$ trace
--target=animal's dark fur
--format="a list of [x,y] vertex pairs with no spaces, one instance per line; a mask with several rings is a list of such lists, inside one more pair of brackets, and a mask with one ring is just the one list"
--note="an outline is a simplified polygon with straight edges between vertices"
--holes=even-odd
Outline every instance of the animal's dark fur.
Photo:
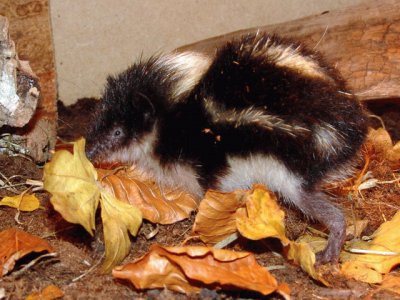
[[[178,185],[200,196],[206,188],[230,189],[248,187],[251,183],[259,181],[265,184],[301,209],[305,214],[320,221],[331,230],[327,248],[319,254],[319,262],[336,261],[345,237],[345,220],[340,210],[330,203],[325,194],[320,191],[320,184],[329,176],[341,172],[354,157],[366,134],[366,118],[359,103],[347,90],[345,82],[336,71],[315,54],[292,42],[263,34],[247,35],[220,48],[213,59],[191,54],[181,57],[177,54],[156,57],[135,64],[124,72],[108,80],[101,107],[94,121],[94,125],[87,137],[87,153],[90,158],[96,160],[116,159],[134,162],[152,172],[161,184]],[[238,175],[241,171],[234,168],[243,168],[243,181]]]

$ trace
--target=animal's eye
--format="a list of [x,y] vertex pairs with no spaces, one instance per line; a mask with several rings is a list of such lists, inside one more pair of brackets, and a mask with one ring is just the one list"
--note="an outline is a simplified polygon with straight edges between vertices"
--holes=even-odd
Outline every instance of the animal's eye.
[[110,129],[109,133],[111,138],[118,140],[124,137],[125,136],[125,132],[123,127],[118,124],[113,124],[113,125]]

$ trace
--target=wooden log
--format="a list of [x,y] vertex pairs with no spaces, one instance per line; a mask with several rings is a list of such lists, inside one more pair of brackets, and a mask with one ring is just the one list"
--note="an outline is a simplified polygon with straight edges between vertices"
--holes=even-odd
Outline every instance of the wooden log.
[[272,33],[302,41],[309,48],[317,50],[333,65],[337,68],[348,82],[350,87],[360,100],[383,99],[400,99],[400,1],[390,0],[382,0],[378,1],[372,0],[356,6],[312,16],[293,21],[238,31],[202,41],[179,48],[178,51],[184,51],[188,50],[199,51],[212,55],[218,45],[244,34],[252,32],[261,31]]
[[[50,150],[54,148],[56,137],[57,111],[56,102],[56,87],[54,57],[54,52],[52,42],[50,25],[49,8],[48,0],[4,0],[0,2],[0,14],[5,16],[9,19],[10,27],[10,35],[15,43],[19,58],[25,60],[29,60],[32,69],[37,76],[40,87],[40,95],[35,112],[27,124],[22,127],[2,127],[0,133],[7,136],[7,140],[0,141],[4,144],[18,144],[18,149],[12,149],[30,155],[36,162],[42,162],[48,159],[50,155]],[[21,72],[22,68],[20,64],[18,71],[18,75],[23,75],[27,72]],[[26,77],[19,77],[23,80]]]

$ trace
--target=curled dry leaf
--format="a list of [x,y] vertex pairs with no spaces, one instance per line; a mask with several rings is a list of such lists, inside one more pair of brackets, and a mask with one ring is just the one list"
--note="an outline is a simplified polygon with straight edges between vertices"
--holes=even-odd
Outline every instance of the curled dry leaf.
[[324,250],[327,244],[327,239],[318,235],[315,235],[307,233],[298,238],[296,241],[298,243],[302,243],[306,244],[311,248],[314,253],[320,252],[320,251]]
[[372,177],[372,173],[367,169],[371,160],[377,160],[380,162],[386,161],[392,169],[398,169],[400,166],[400,142],[398,142],[394,145],[388,132],[382,128],[374,129],[370,128],[365,145],[363,153],[364,155],[365,164],[360,173],[352,178],[348,178],[340,182],[332,182],[325,184],[324,189],[330,193],[344,195],[346,195],[350,192],[357,193],[363,190],[375,187],[379,184],[379,180]]
[[385,275],[381,284],[381,288],[385,289],[398,294],[400,295],[400,276],[392,275],[393,274],[389,274]]
[[64,293],[61,289],[54,285],[49,285],[42,290],[37,292],[34,292],[27,296],[25,300],[51,300],[60,298],[64,296]]
[[301,267],[303,271],[304,271],[308,274],[314,279],[322,283],[327,286],[331,286],[329,284],[315,268],[315,263],[316,259],[315,257],[315,253],[321,251],[326,247],[327,241],[320,237],[316,237],[308,235],[304,235],[297,240],[297,242],[290,241],[290,242],[286,248],[287,252],[287,259],[291,260]]
[[289,289],[285,284],[279,285],[274,277],[263,267],[257,263],[253,254],[245,252],[235,252],[231,251],[198,246],[180,247],[162,247],[158,245],[153,245],[149,253],[136,261],[114,269],[113,276],[117,278],[129,280],[138,289],[165,288],[184,293],[198,292],[203,287],[252,290],[267,295],[275,291],[281,293],[284,297],[288,297]]
[[219,192],[210,190],[206,193],[204,198],[200,203],[198,212],[196,216],[192,231],[204,242],[213,244],[221,241],[235,232],[237,232],[236,219],[237,210],[245,205],[244,198],[247,192],[245,191],[237,191],[230,193]]
[[171,224],[180,221],[189,217],[191,213],[197,208],[198,204],[195,198],[190,194],[180,190],[161,190],[157,184],[147,176],[133,168],[126,170],[121,168],[116,172],[108,170],[97,169],[101,185],[120,200],[136,206],[142,211],[144,218],[154,223],[163,224]]
[[9,272],[13,269],[16,261],[21,258],[30,253],[35,252],[41,252],[45,251],[52,252],[54,251],[53,247],[46,241],[38,237],[32,235],[21,230],[15,228],[11,228],[0,232],[0,264],[1,276],[3,276]]
[[289,259],[300,265],[302,269],[306,272],[313,278],[327,285],[327,283],[318,272],[314,269],[315,255],[311,247],[307,244],[291,242],[285,235],[284,213],[280,208],[274,194],[261,185],[255,185],[251,191],[237,191],[230,193],[226,193],[211,191],[206,194],[205,198],[200,205],[193,229],[194,233],[198,235],[205,243],[217,243],[238,230],[241,235],[249,239],[256,240],[267,238],[278,238],[285,247]]
[[289,240],[285,237],[284,212],[280,209],[275,196],[262,185],[255,185],[251,191],[235,191],[230,193],[226,193],[213,191],[208,191],[200,204],[193,228],[193,232],[198,235],[203,242],[210,243],[217,243],[237,231],[246,238],[257,240],[269,237],[279,238],[285,246]]
[[350,278],[353,278],[359,281],[370,283],[381,283],[383,278],[381,273],[375,271],[374,269],[370,268],[360,261],[347,261],[341,264],[341,270],[340,268],[341,273]]
[[266,189],[262,186],[256,185],[246,198],[246,210],[241,210],[238,214],[236,220],[236,224],[240,234],[249,239],[258,240],[271,237],[280,239],[284,246],[288,244],[289,240],[285,234],[285,228],[284,219],[285,215],[278,205],[277,200],[274,194]]
[[247,214],[239,214],[237,218],[237,226],[240,233],[245,237],[249,239],[258,240],[265,238],[279,238],[287,253],[287,258],[297,264],[308,274],[313,278],[328,286],[329,285],[317,271],[314,266],[315,262],[315,254],[312,247],[308,243],[291,241],[286,237],[285,232],[284,213],[279,206],[275,195],[264,187],[256,185],[248,196],[246,203],[246,210]]
[[396,167],[400,167],[400,142],[397,142],[394,146],[390,136],[388,132],[382,128],[377,129],[370,129],[367,140],[367,144],[371,145],[377,155],[381,158],[389,161]]
[[3,206],[1,205],[12,207],[17,209],[21,211],[25,211],[30,212],[35,210],[39,208],[40,206],[40,202],[38,198],[37,198],[35,194],[30,194],[22,193],[20,194],[15,196],[9,197],[4,197],[0,202],[0,206]]
[[350,225],[346,228],[346,236],[359,237],[360,237],[367,226],[368,224],[368,220],[349,220]]
[[69,151],[63,150],[56,152],[51,162],[45,165],[44,174],[44,188],[52,194],[51,202],[56,210],[69,222],[80,224],[92,235],[95,228],[95,216],[99,201],[102,209],[102,219],[104,227],[104,234],[106,250],[106,256],[103,265],[103,271],[109,270],[118,263],[128,254],[131,243],[128,235],[128,231],[135,236],[142,221],[141,213],[136,207],[127,204],[117,199],[106,190],[102,188],[97,180],[97,174],[96,170],[84,154],[85,142],[83,138],[73,144],[74,151],[72,155]]
[[103,223],[104,238],[105,244],[106,257],[102,267],[103,271],[107,272],[111,270],[115,263],[123,260],[129,252],[131,244],[128,231],[135,236],[141,224],[142,216],[139,209],[131,205],[118,200],[112,195],[107,192],[102,192],[101,212],[101,216]]
[[97,184],[97,172],[85,155],[85,141],[82,139],[73,144],[74,151],[73,154],[66,150],[57,151],[50,162],[45,165],[44,170],[44,189],[52,194],[50,201],[58,212],[70,223],[80,224],[92,235],[95,228],[95,213],[97,209],[100,197],[100,191]]
[[373,235],[372,241],[368,242],[362,241],[358,241],[346,244],[346,248],[356,250],[363,250],[369,252],[369,254],[358,254],[342,252],[341,261],[343,262],[341,270],[343,274],[361,281],[369,283],[380,283],[383,278],[383,274],[387,274],[394,267],[400,263],[400,232],[398,229],[400,226],[400,212],[397,212],[391,221],[387,221],[380,226]]

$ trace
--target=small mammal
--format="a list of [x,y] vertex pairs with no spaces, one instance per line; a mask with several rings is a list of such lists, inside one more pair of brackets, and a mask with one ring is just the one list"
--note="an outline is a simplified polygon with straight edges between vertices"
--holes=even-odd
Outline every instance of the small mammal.
[[194,52],[172,53],[153,57],[135,64],[117,76],[109,77],[101,104],[87,137],[87,156],[94,161],[119,161],[132,163],[152,174],[161,185],[182,188],[200,197],[209,188],[225,191],[250,188],[253,183],[262,183],[296,206],[306,215],[326,225],[330,232],[327,247],[317,255],[318,263],[336,262],[345,239],[345,221],[341,210],[330,202],[328,196],[321,191],[321,184],[347,172],[366,134],[366,117],[360,104],[352,94],[347,92],[345,80],[317,54],[306,49],[300,44],[263,33],[247,35],[227,43],[219,48],[213,58]]

